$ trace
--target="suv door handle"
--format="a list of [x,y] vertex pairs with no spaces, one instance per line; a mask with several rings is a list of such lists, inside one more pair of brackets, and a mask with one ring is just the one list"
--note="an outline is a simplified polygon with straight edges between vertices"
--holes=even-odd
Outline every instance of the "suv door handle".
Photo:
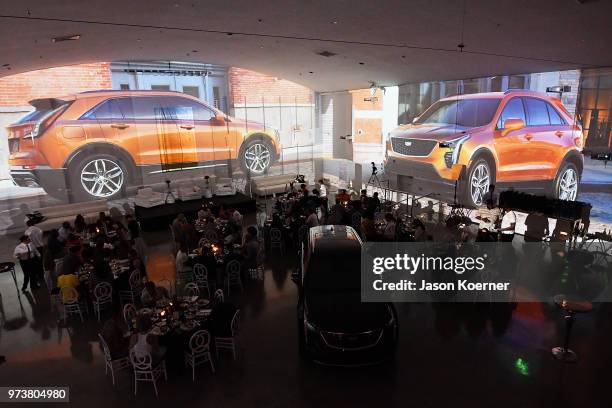
[[529,134],[525,134],[524,136],[527,141],[530,141],[533,137],[533,135]]
[[564,133],[562,131],[558,130],[559,131],[554,132],[555,136],[560,137],[562,137]]
[[129,127],[129,125],[120,123],[116,124],[111,124],[111,127],[117,129],[125,129]]
[[194,125],[180,125],[180,129],[181,128],[185,129],[190,130],[194,128]]

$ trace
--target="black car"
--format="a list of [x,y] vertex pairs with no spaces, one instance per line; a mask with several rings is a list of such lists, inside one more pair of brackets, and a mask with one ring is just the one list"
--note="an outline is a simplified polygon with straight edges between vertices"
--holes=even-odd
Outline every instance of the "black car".
[[301,252],[301,269],[295,279],[299,287],[297,314],[300,349],[304,356],[322,364],[339,365],[363,365],[381,362],[392,356],[396,348],[398,333],[397,315],[394,306],[389,303],[371,303],[361,302],[360,289],[360,277],[361,241],[355,230],[350,227],[340,225],[312,227]]

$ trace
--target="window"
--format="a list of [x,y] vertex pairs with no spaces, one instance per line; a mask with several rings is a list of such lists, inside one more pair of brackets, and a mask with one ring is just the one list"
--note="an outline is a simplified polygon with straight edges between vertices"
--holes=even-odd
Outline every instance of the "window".
[[98,120],[117,119],[123,119],[122,113],[119,109],[116,99],[110,99],[103,102],[83,116],[84,119],[94,119]]
[[130,90],[130,88],[129,84],[122,83],[121,85],[120,83],[120,90]]
[[218,109],[220,109],[220,91],[219,87],[215,86],[214,86],[212,90],[213,90],[213,105]]
[[506,120],[511,118],[516,119],[522,119],[525,124],[526,122],[525,114],[523,104],[521,98],[516,97],[509,100],[503,110],[500,116],[497,126],[498,129],[503,129],[505,124]]
[[482,126],[490,123],[500,103],[500,99],[492,99],[464,99],[439,101],[434,104],[420,116],[417,123],[431,123],[454,124],[465,127],[473,127]]
[[194,121],[192,120],[205,121],[209,120],[216,115],[209,109],[205,106],[195,101],[186,98],[178,97],[164,97],[164,106],[170,117],[179,120]]
[[566,123],[563,119],[555,109],[551,105],[547,103],[546,105],[547,107],[551,125],[561,125]]
[[126,118],[138,119],[141,120],[162,120],[166,118],[159,98],[155,97],[134,97],[130,98],[120,98],[120,109]]
[[183,93],[194,97],[199,98],[199,87],[195,86],[183,86]]
[[158,91],[170,91],[170,86],[168,85],[151,85],[151,90]]
[[542,100],[533,98],[525,98],[526,105],[528,118],[527,126],[546,126],[550,125],[546,102]]

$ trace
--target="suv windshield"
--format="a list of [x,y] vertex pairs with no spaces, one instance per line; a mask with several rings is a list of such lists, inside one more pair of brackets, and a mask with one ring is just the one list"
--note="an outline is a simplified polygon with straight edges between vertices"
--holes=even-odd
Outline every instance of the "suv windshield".
[[421,124],[453,124],[464,127],[476,127],[485,125],[491,122],[500,102],[500,99],[465,99],[438,101],[423,113],[414,123]]

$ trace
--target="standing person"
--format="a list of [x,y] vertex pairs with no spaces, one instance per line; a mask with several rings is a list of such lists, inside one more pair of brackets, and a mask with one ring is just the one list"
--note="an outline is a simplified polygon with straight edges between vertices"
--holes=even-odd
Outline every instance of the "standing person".
[[530,213],[526,218],[525,223],[526,229],[524,238],[526,242],[541,242],[543,238],[549,234],[549,222],[547,217],[543,214],[539,212]]
[[311,208],[308,209],[308,214],[309,214],[306,220],[306,225],[310,228],[315,227],[319,225],[319,222],[315,209]]
[[501,225],[499,231],[501,234],[501,242],[512,242],[514,238],[515,233],[516,221],[516,214],[509,208],[505,208],[501,220]]
[[38,279],[39,272],[36,269],[40,263],[36,261],[36,257],[40,255],[36,249],[31,243],[30,239],[27,235],[23,235],[20,239],[20,243],[16,247],[14,251],[14,257],[19,260],[24,276],[22,290],[25,294],[29,283],[31,289],[35,289],[39,288]]
[[25,231],[24,235],[28,236],[31,240],[31,244],[37,249],[42,256],[44,246],[43,237],[43,232],[40,228],[36,226],[33,220],[27,220],[26,224],[28,228]]
[[396,226],[397,224],[395,219],[391,213],[386,213],[384,217],[385,221],[385,226],[383,234],[383,239],[387,241],[394,241],[396,236]]
[[68,238],[72,232],[73,231],[69,221],[64,221],[58,231],[59,235],[59,240],[64,243],[68,240]]

